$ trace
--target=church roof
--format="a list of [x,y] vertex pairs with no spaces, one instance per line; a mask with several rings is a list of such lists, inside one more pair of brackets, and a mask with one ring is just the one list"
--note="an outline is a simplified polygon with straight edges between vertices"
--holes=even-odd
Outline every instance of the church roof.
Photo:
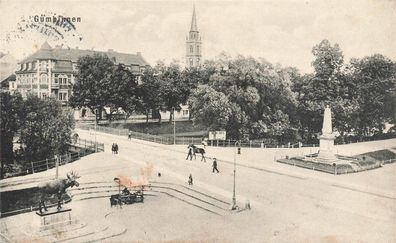
[[139,54],[133,54],[121,53],[113,51],[104,52],[100,51],[88,50],[74,49],[52,48],[46,41],[38,51],[37,51],[20,62],[21,63],[33,62],[33,61],[45,59],[56,60],[62,60],[76,62],[82,56],[98,54],[107,55],[111,60],[115,60],[116,63],[121,63],[127,65],[132,65],[147,66],[149,65],[139,52]]
[[193,8],[193,13],[192,18],[190,31],[193,31],[198,32],[197,24],[196,15],[195,8],[195,4]]

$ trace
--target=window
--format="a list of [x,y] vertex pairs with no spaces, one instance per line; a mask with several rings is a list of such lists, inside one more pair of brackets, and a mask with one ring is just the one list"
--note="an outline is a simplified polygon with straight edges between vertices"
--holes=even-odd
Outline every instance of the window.
[[190,66],[193,66],[193,59],[190,59]]
[[47,74],[42,74],[40,77],[40,83],[46,84],[47,82],[48,84],[48,78]]
[[196,48],[197,52],[198,54],[199,52],[199,46],[198,44]]
[[42,61],[41,64],[41,68],[46,68],[46,61]]
[[59,75],[58,80],[59,80],[59,84],[62,85],[67,85],[68,83],[68,77],[65,75]]
[[48,94],[46,93],[41,93],[41,97],[44,99],[46,99]]
[[193,45],[190,45],[190,53],[193,53]]
[[188,110],[183,110],[183,116],[189,115],[188,114],[189,111]]
[[67,101],[68,99],[68,93],[66,92],[59,92],[58,97],[59,95],[58,99],[61,101]]

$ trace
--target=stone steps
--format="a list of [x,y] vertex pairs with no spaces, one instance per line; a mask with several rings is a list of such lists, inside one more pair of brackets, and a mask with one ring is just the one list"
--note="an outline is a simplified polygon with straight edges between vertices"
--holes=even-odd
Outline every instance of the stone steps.
[[[166,183],[152,182],[145,190],[144,194],[147,196],[156,195],[166,195],[206,211],[217,214],[223,214],[229,211],[230,203],[224,200],[213,196],[206,192],[182,185],[171,183]],[[80,186],[80,187],[69,191],[74,201],[86,200],[98,198],[104,198],[109,197],[114,194],[118,194],[119,190],[118,186],[104,183],[85,185],[85,187]]]

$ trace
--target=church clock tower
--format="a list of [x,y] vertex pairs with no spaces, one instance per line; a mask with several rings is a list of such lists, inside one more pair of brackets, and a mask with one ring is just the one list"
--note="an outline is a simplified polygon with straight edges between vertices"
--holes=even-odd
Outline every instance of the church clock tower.
[[189,34],[186,39],[186,66],[190,68],[193,67],[197,67],[201,65],[201,52],[202,46],[201,39],[197,26],[196,15],[195,11],[195,7],[194,5],[191,26],[189,33]]

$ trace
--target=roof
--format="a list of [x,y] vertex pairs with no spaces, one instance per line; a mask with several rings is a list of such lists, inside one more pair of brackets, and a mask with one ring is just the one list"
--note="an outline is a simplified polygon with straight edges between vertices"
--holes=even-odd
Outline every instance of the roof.
[[12,74],[6,78],[2,80],[0,80],[1,87],[8,87],[8,83],[11,81],[16,81],[16,75],[14,74]]
[[107,55],[110,59],[115,60],[116,63],[120,63],[128,65],[132,65],[147,66],[149,65],[146,61],[140,54],[141,53],[135,54],[119,53],[114,51],[110,51],[106,52],[89,50],[71,49],[53,48],[52,49],[46,41],[39,50],[23,60],[19,63],[24,63],[31,62],[42,59],[59,60],[65,60],[75,62],[82,56],[98,54]]
[[16,75],[14,74],[12,74],[5,79],[0,82],[7,81],[16,81]]

